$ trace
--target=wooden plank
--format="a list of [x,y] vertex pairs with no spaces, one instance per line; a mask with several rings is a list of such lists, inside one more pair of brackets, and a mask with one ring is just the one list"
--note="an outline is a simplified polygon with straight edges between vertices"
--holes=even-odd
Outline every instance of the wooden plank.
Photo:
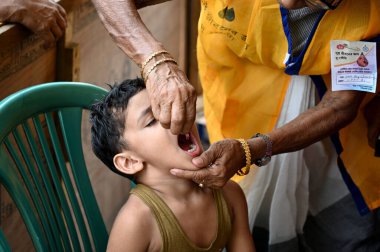
[[187,72],[190,82],[196,89],[198,95],[202,95],[202,88],[200,82],[198,70],[197,58],[196,51],[198,31],[198,21],[200,13],[200,1],[193,1],[189,0],[187,9],[188,15],[188,22],[187,20],[188,28],[188,40],[187,44],[188,46],[188,63]]
[[7,96],[26,87],[37,84],[47,82],[54,81],[55,79],[56,51],[54,47],[48,50],[42,49],[38,46],[40,45],[39,41],[34,40],[28,41],[28,38],[19,44],[12,50],[4,53],[4,51],[0,51],[0,74],[2,78],[0,78],[0,100]]

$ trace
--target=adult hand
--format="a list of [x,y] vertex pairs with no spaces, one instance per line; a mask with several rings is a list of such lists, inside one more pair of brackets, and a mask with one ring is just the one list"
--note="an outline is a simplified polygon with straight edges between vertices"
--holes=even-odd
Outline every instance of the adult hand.
[[53,45],[58,38],[62,36],[66,27],[67,23],[66,13],[62,6],[61,6],[52,0],[0,0],[0,21],[5,22],[20,23],[35,33],[41,36],[45,42],[44,45],[47,48]]
[[193,164],[201,169],[195,171],[176,169],[172,169],[171,172],[173,175],[187,179],[190,179],[199,184],[200,183],[208,187],[217,188],[223,187],[228,180],[235,174],[237,170],[245,166],[245,156],[244,151],[241,146],[240,142],[234,139],[225,139],[211,145],[209,149],[201,154],[199,157],[193,159]]
[[151,58],[154,52],[165,50],[162,44],[154,38],[143,22],[136,8],[136,3],[139,7],[166,1],[164,0],[110,0],[106,1],[102,0],[92,0],[98,12],[100,18],[108,31],[119,47],[137,64],[144,67],[144,77],[151,104],[154,117],[159,120],[163,127],[171,130],[172,134],[186,133],[190,132],[195,120],[196,108],[196,93],[183,72],[178,67],[175,63],[169,62],[157,63],[161,60],[171,58],[168,54],[159,54]]
[[364,112],[364,114],[368,124],[368,134],[367,132],[368,144],[373,148],[375,148],[375,144],[378,137],[380,133],[380,96],[378,93],[366,106]]
[[159,65],[147,76],[146,85],[149,95],[154,116],[158,119],[163,127],[171,130],[173,134],[177,135],[181,133],[189,133],[194,124],[196,111],[196,93],[194,87],[189,82],[184,72],[180,70],[176,63],[167,62]]

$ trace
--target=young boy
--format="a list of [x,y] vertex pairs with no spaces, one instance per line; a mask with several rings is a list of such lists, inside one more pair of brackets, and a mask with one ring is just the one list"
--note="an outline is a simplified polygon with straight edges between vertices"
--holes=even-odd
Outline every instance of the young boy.
[[247,206],[243,192],[237,184],[231,181],[222,189],[204,188],[190,180],[186,180],[175,177],[170,172],[171,168],[192,168],[192,158],[201,154],[202,149],[196,129],[185,135],[174,135],[160,125],[153,116],[148,95],[142,79],[125,80],[119,85],[114,85],[103,100],[93,105],[91,114],[92,130],[92,146],[95,153],[112,171],[134,180],[137,184],[136,188],[132,189],[129,199],[121,209],[115,221],[109,239],[107,251],[174,251],[178,252],[195,251],[221,251],[225,247],[229,251],[248,252],[255,251],[248,225]]

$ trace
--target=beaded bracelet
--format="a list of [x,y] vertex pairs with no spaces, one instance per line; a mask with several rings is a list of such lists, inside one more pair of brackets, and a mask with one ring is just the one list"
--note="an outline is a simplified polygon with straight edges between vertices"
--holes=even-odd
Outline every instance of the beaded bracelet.
[[162,59],[156,62],[150,67],[145,75],[145,78],[142,71],[142,79],[143,77],[145,84],[146,82],[146,81],[149,75],[154,69],[155,68],[159,65],[165,62],[172,62],[176,64],[178,63],[173,59],[171,58],[166,58]]
[[159,51],[154,52],[150,55],[149,55],[141,65],[141,71],[140,69],[141,75],[141,77],[144,79],[143,75],[145,68],[150,61],[155,57],[162,54],[170,54],[165,50],[161,50]]
[[248,143],[243,139],[236,139],[240,142],[245,153],[246,165],[244,168],[246,169],[243,171],[243,168],[239,169],[236,173],[240,176],[247,175],[249,173],[251,164],[251,154]]
[[144,69],[149,62],[155,57],[161,54],[170,54],[165,50],[162,50],[154,52],[152,54],[147,57],[145,61],[141,64],[141,69],[144,70]]

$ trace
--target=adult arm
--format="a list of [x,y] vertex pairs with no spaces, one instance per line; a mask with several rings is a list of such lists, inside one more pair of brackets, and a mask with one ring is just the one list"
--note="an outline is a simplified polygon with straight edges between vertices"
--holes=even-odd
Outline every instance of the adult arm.
[[254,245],[253,239],[249,227],[248,216],[248,212],[246,200],[245,196],[242,190],[238,184],[232,181],[228,181],[226,185],[223,189],[223,192],[226,200],[231,208],[232,226],[230,239],[227,245],[227,252],[252,252],[256,251]]
[[[279,128],[275,129],[267,134],[273,142],[273,155],[288,152],[296,151],[306,147],[336,132],[350,123],[356,117],[360,104],[364,97],[365,93],[356,91],[327,91],[318,105],[301,114],[293,120]],[[172,174],[197,181],[204,181],[205,186],[218,187],[223,186],[227,181],[231,177],[235,174],[238,169],[245,166],[244,152],[239,142],[234,139],[227,139],[215,143],[206,151],[200,156],[194,159],[193,162],[200,170],[193,171],[176,169],[171,170]],[[264,156],[266,151],[266,142],[261,138],[254,138],[247,141],[249,145],[254,161]]]
[[[159,120],[163,127],[170,129],[173,134],[178,134],[190,131],[194,123],[195,119],[196,94],[195,90],[190,84],[184,72],[173,62],[166,62],[159,65],[153,69],[148,76],[145,76],[147,90],[151,101],[152,109],[154,116]],[[155,52],[165,50],[164,46],[158,41],[153,36],[143,22],[137,10],[136,4],[141,7],[162,2],[164,0],[149,1],[137,0],[136,2],[132,0],[126,0],[122,1],[118,0],[93,0],[101,20],[112,37],[120,48],[139,66]],[[149,61],[146,69],[150,69],[160,58],[156,57]]]
[[45,0],[0,0],[0,22],[9,23],[19,23],[31,30],[33,32],[41,36],[45,43],[45,48],[52,46],[59,37],[61,37],[65,30],[67,23],[66,12],[61,6],[53,1]]
[[368,124],[368,132],[367,136],[368,140],[368,144],[373,148],[375,148],[375,145],[379,135],[380,135],[380,93],[379,93],[373,98],[372,98],[370,102],[366,105],[364,114]]

